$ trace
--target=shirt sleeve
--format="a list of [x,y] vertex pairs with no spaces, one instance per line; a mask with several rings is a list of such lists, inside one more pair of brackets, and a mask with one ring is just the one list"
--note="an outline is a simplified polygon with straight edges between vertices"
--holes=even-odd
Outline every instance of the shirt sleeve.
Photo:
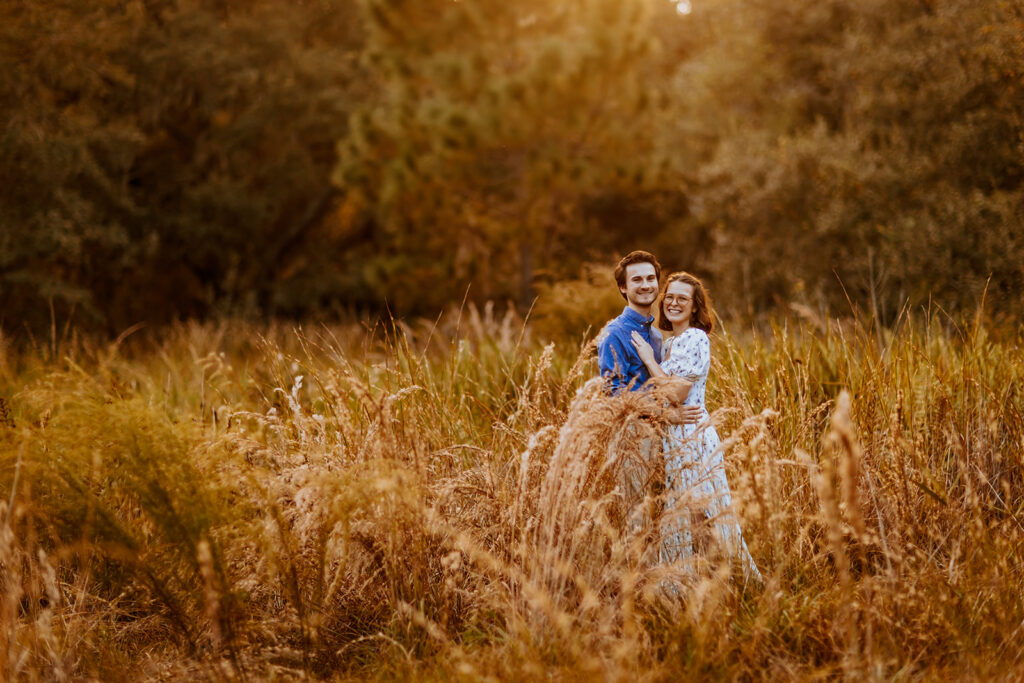
[[671,354],[671,364],[672,374],[694,381],[699,377],[707,375],[710,365],[710,346],[708,337],[703,331],[695,328],[686,332],[673,346]]
[[651,326],[650,333],[651,345],[655,354],[655,360],[660,364],[664,358],[664,344],[662,332],[654,326]]
[[611,332],[601,340],[598,349],[598,358],[600,373],[606,380],[606,387],[614,394],[625,388],[628,382],[625,377],[625,370],[629,364],[627,352],[619,335]]

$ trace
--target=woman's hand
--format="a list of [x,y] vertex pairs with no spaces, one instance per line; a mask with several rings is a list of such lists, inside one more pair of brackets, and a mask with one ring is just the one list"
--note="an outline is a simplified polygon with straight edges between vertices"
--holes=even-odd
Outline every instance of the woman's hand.
[[652,347],[643,337],[639,332],[633,331],[631,334],[631,341],[639,356],[642,362],[649,368],[653,365],[657,365]]

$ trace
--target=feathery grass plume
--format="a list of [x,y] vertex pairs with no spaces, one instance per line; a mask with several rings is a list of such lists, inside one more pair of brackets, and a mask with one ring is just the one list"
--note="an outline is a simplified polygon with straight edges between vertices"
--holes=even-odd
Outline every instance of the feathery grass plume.
[[0,626],[0,660],[7,679],[13,678],[18,674],[12,664],[20,660],[21,653],[17,636],[19,624],[19,609],[23,584],[21,573],[23,563],[18,555],[13,531],[10,522],[11,510],[6,501],[0,501],[0,510],[3,514],[4,523],[0,528],[0,566],[3,570],[0,574]]
[[[850,602],[840,608],[840,621],[843,625],[847,651],[843,661],[844,673],[848,676],[861,676],[861,646],[868,647],[867,643],[861,643],[863,631],[859,618],[864,615],[862,602],[870,602],[870,581],[861,581],[856,597],[851,572],[851,555],[856,556],[863,572],[863,546],[868,540],[859,502],[861,448],[853,428],[851,417],[851,399],[848,391],[843,390],[836,401],[829,431],[826,435],[821,468],[817,481],[817,485],[823,516],[827,525],[829,545],[835,562],[841,590]],[[847,543],[847,535],[852,536],[853,542]]]
[[205,538],[199,542],[197,549],[197,559],[201,576],[203,581],[205,610],[205,615],[209,625],[211,644],[215,650],[220,647],[223,639],[220,626],[220,599],[219,592],[216,587],[216,578],[213,563],[213,559],[209,542]]
[[841,490],[841,504],[843,515],[852,528],[855,538],[862,543],[867,542],[867,531],[861,509],[859,495],[861,472],[862,449],[856,435],[851,417],[851,400],[849,392],[844,390],[839,394],[832,417],[830,429],[826,437],[827,444],[826,451],[838,457],[839,463],[838,473]]

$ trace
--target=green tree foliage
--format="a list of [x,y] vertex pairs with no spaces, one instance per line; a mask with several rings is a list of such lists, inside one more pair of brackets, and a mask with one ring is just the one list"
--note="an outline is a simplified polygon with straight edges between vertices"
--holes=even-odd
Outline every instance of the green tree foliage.
[[833,307],[844,300],[837,276],[858,304],[890,320],[905,302],[918,303],[930,297],[949,308],[976,305],[990,276],[989,300],[1004,309],[1016,306],[1024,277],[1024,12],[1019,4],[997,1],[895,2],[799,1],[783,4],[732,0],[711,5],[702,30],[708,47],[681,69],[680,80],[702,97],[689,101],[689,124],[709,139],[700,171],[699,206],[691,226],[710,235],[716,244],[712,264],[717,280],[735,302],[759,307],[820,294]]
[[618,240],[637,238],[633,226],[620,224],[596,230],[616,212],[636,215],[680,200],[671,154],[660,144],[671,97],[661,85],[675,66],[663,59],[653,30],[656,19],[680,22],[670,4],[612,0],[428,2],[367,0],[364,4],[369,28],[366,55],[380,93],[353,114],[350,137],[344,142],[336,179],[363,203],[379,230],[370,251],[351,255],[352,264],[363,264],[364,279],[401,311],[459,298],[471,281],[479,297],[512,296],[528,306],[536,269],[565,276],[588,255],[606,258]]
[[336,193],[329,181],[336,139],[344,134],[349,105],[362,84],[354,59],[362,35],[350,3],[261,1],[228,4],[210,1],[116,2],[51,0],[29,3],[4,3],[0,9],[0,64],[5,75],[0,84],[0,217],[0,306],[5,327],[49,317],[48,300],[64,315],[75,304],[88,318],[116,329],[138,321],[209,312],[212,308],[307,306],[319,293],[293,276],[309,255],[326,253],[310,248]]

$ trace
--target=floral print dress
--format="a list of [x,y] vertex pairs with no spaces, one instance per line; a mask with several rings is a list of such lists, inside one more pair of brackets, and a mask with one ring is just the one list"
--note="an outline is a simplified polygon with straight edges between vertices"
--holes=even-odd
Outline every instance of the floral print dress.
[[679,335],[666,340],[661,367],[667,374],[685,378],[693,383],[684,405],[697,405],[704,409],[701,424],[672,425],[663,443],[666,460],[666,513],[662,526],[662,561],[672,563],[687,560],[693,556],[692,520],[694,516],[707,518],[716,540],[727,555],[741,562],[747,574],[761,578],[744,541],[738,521],[731,508],[731,495],[726,476],[719,436],[708,420],[709,416],[705,406],[705,394],[710,362],[710,345],[706,332],[692,326]]

